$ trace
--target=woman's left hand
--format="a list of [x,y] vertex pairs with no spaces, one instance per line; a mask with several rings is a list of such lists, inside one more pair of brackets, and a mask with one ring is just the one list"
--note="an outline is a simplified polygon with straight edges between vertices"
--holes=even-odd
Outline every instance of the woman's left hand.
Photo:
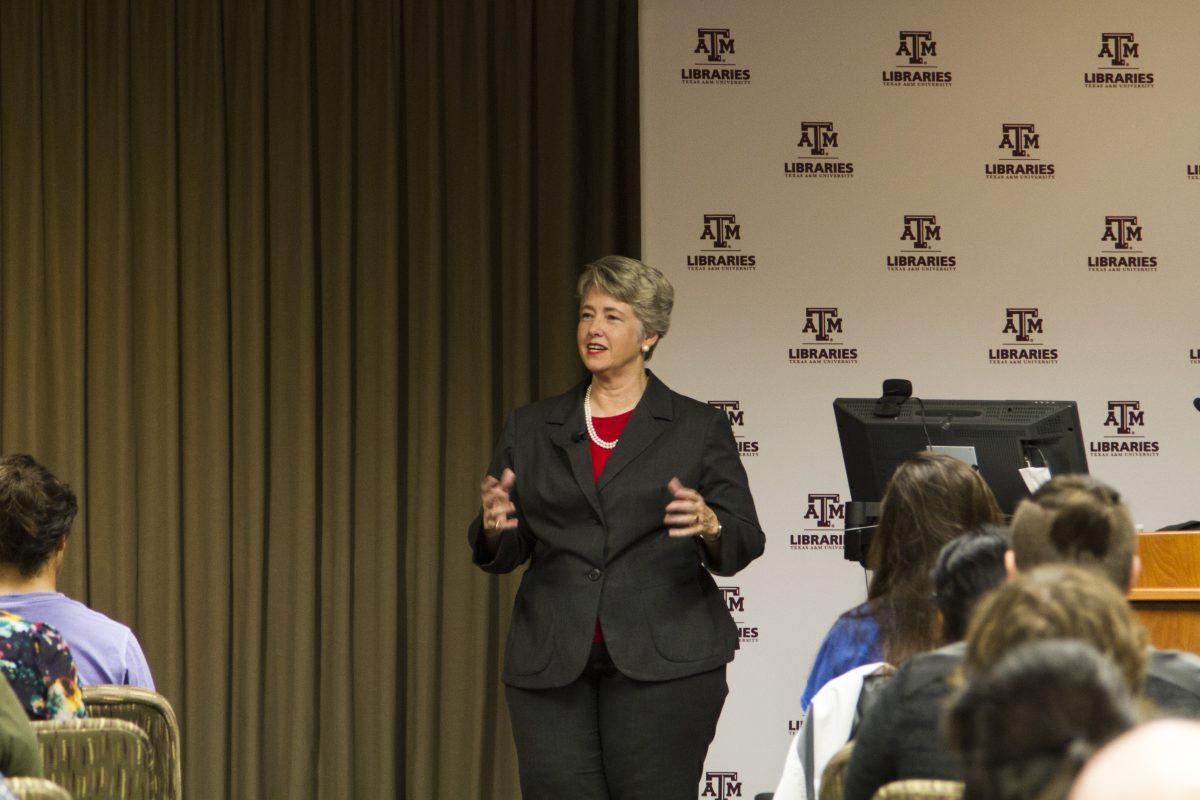
[[720,527],[716,514],[706,503],[704,499],[698,492],[683,485],[678,478],[672,478],[668,484],[668,488],[673,498],[666,508],[664,523],[668,528],[668,535],[674,538],[698,536],[711,541],[718,535]]

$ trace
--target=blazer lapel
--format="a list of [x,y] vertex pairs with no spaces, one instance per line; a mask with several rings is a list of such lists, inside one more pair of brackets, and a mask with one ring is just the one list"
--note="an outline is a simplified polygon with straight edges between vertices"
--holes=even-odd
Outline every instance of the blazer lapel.
[[667,429],[673,417],[673,410],[670,390],[647,369],[648,381],[644,394],[625,427],[600,477],[598,488],[601,493],[612,479],[634,460]]
[[563,401],[555,411],[547,417],[547,423],[554,427],[550,435],[552,442],[566,454],[574,476],[580,489],[602,521],[603,515],[596,484],[593,477],[589,443],[586,433],[580,438],[579,433],[586,431],[582,402],[585,384],[581,384],[574,390],[563,397]]

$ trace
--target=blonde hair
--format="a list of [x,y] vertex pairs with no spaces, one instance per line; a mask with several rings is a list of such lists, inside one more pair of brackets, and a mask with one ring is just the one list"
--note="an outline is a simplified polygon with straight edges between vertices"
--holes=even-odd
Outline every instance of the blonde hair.
[[1049,639],[1072,639],[1087,642],[1113,661],[1120,670],[1131,693],[1136,696],[1141,693],[1146,667],[1147,636],[1144,629],[1134,616],[1124,595],[1102,574],[1076,566],[1062,564],[1039,567],[1008,582],[983,599],[973,618],[967,633],[967,648],[963,669],[968,676],[986,669],[1015,647],[1025,642]]
[[[593,287],[629,305],[642,326],[645,335],[657,335],[660,341],[668,332],[674,299],[674,291],[671,284],[659,270],[636,259],[617,255],[608,255],[585,266],[577,282],[577,299],[582,301],[588,290]],[[657,346],[657,340],[644,357],[649,360]]]

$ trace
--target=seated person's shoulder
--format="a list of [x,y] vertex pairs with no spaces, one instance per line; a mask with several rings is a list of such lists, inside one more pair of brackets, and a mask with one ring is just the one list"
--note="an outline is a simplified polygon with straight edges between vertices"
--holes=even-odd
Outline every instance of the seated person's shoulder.
[[903,664],[889,683],[895,685],[889,691],[904,697],[945,694],[950,690],[949,678],[961,663],[965,654],[965,645],[960,642],[939,649],[915,655]]
[[[1146,693],[1150,698],[1168,710],[1183,710],[1193,713],[1200,712],[1200,656],[1186,651],[1150,648],[1146,676]],[[1172,699],[1183,697],[1187,705],[1185,709],[1170,708]]]

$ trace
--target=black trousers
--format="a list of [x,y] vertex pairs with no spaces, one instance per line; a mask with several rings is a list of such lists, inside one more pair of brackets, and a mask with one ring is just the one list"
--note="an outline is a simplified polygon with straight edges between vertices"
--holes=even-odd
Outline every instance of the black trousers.
[[671,681],[635,681],[616,670],[603,643],[596,643],[583,675],[566,687],[538,690],[505,687],[519,762],[523,800],[695,800],[704,761],[728,690],[724,667]]

